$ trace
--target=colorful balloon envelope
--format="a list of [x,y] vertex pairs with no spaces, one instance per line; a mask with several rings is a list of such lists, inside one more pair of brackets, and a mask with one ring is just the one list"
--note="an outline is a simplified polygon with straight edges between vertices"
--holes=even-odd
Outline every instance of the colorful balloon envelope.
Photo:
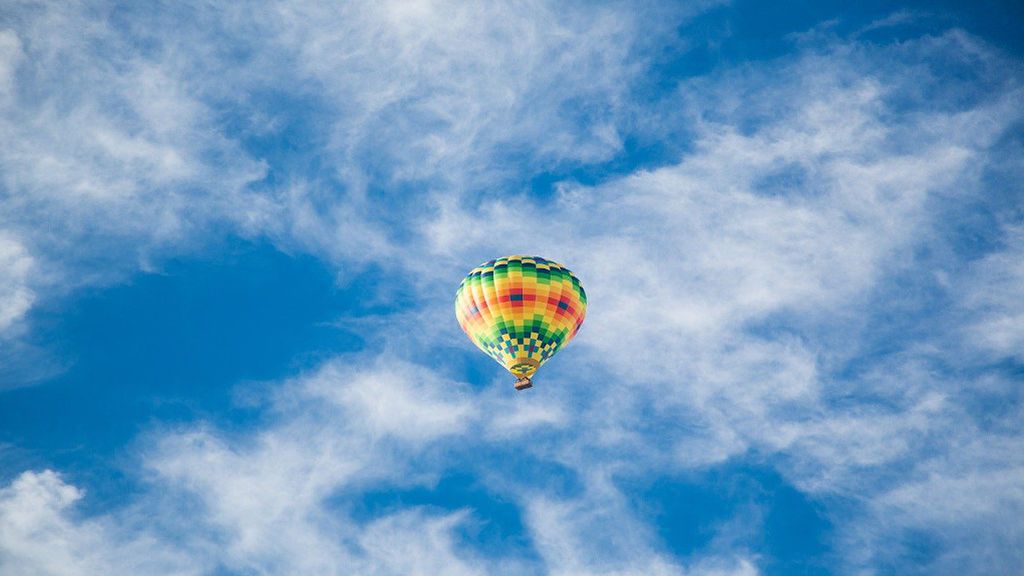
[[474,344],[517,377],[515,386],[518,391],[530,387],[533,374],[576,335],[585,317],[587,298],[579,279],[566,268],[552,261],[537,256],[509,256],[489,261],[473,269],[462,282],[456,295],[455,304],[456,317],[463,330]]

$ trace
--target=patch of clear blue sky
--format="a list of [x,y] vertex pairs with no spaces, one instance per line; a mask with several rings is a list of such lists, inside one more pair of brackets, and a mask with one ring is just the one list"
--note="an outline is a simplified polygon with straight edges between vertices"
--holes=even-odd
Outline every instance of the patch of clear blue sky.
[[[126,474],[125,453],[140,433],[153,426],[204,418],[227,428],[247,426],[257,414],[232,402],[232,392],[240,383],[286,378],[326,357],[364,348],[359,335],[331,323],[339,317],[368,314],[363,295],[394,279],[371,268],[339,287],[328,267],[312,257],[281,254],[266,244],[240,241],[221,246],[197,259],[163,262],[161,274],[140,274],[122,285],[82,292],[35,309],[31,319],[35,340],[68,362],[65,372],[36,385],[0,392],[0,441],[18,447],[0,461],[0,476],[5,480],[27,468],[55,467],[89,492],[85,510],[102,510],[134,490],[134,480]],[[1024,52],[1023,5],[1015,2],[739,2],[714,9],[678,29],[689,46],[671,45],[655,57],[653,70],[637,88],[640,102],[657,103],[673,91],[678,81],[744,63],[781,57],[796,49],[792,35],[835,20],[833,28],[842,37],[901,10],[912,15],[906,23],[865,33],[863,38],[879,44],[959,26],[1016,56]],[[754,505],[763,511],[761,528],[748,544],[763,557],[765,574],[827,574],[831,523],[817,507],[766,467],[729,464],[694,477],[657,479],[646,485],[624,486],[640,513],[653,520],[669,551],[685,558],[710,543],[710,528],[733,517],[744,506]],[[477,468],[468,462],[432,487],[377,490],[352,501],[333,503],[353,510],[357,519],[369,519],[393,507],[415,504],[450,509],[471,508],[483,524],[468,526],[467,538],[486,550],[501,548],[532,555],[517,507],[498,494],[489,493],[476,481]],[[245,144],[270,164],[270,185],[295,177],[315,179],[327,171],[318,158],[308,156],[308,139],[318,137],[315,98],[263,94],[267,104],[288,108],[289,127],[272,138],[248,136]],[[594,165],[565,164],[537,174],[531,166],[521,166],[522,185],[540,197],[548,196],[559,181],[597,183],[614,176],[675,161],[689,144],[681,132],[675,140],[646,140],[641,136],[628,136],[620,156]],[[989,244],[990,218],[976,211],[951,250],[982,252]],[[908,533],[908,554],[921,556],[893,560],[895,566],[926,561],[938,551],[925,540]],[[574,483],[568,472],[521,463],[534,481]],[[469,378],[488,378],[489,360],[461,361]],[[894,343],[894,333],[879,334],[877,355]],[[371,312],[385,315],[415,304],[402,301]],[[903,311],[914,325],[928,310]],[[765,330],[784,329],[783,322]]]
[[735,530],[737,542],[765,560],[759,567],[765,575],[799,575],[806,576],[828,573],[829,538],[831,534],[831,522],[822,515],[820,507],[784,481],[771,468],[754,464],[728,463],[702,474],[657,478],[651,482],[623,486],[631,496],[639,514],[657,527],[659,534],[675,554],[682,556],[696,555],[709,545],[723,525],[742,517],[744,524]]
[[232,401],[233,387],[246,382],[281,379],[318,364],[325,356],[360,350],[365,344],[358,334],[332,324],[339,314],[363,314],[369,311],[360,296],[372,290],[377,273],[371,269],[339,288],[332,273],[318,260],[309,256],[288,256],[267,245],[235,241],[199,259],[165,262],[161,273],[140,275],[122,285],[77,294],[71,299],[38,308],[30,319],[40,339],[64,357],[69,369],[49,381],[4,392],[0,408],[0,440],[17,446],[24,460],[2,471],[6,477],[22,468],[52,467],[67,472],[72,482],[83,481],[93,495],[101,496],[111,489],[109,481],[119,476],[117,453],[149,425],[206,419],[228,427],[244,426],[254,413],[236,407]]

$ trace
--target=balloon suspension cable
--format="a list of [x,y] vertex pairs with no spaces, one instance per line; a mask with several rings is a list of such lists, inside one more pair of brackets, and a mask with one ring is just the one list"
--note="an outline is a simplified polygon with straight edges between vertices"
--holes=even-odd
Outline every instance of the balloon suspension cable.
[[526,377],[520,377],[515,382],[514,386],[517,391],[521,391],[532,387],[532,382],[530,378]]

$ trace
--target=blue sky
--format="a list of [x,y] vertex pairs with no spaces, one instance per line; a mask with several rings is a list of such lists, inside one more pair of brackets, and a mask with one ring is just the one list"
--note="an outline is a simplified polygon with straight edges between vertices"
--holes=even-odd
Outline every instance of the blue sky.
[[[622,575],[1015,574],[1024,571],[1024,130],[1022,8],[1009,2],[574,3],[367,2],[333,6],[297,0],[231,5],[202,3],[6,2],[0,9],[0,487],[0,573],[16,575],[141,574],[507,574]],[[577,338],[538,374],[534,389],[516,394],[509,375],[471,345],[455,323],[451,300],[463,274],[483,260],[514,253],[538,254],[566,264],[589,292],[588,318]]]

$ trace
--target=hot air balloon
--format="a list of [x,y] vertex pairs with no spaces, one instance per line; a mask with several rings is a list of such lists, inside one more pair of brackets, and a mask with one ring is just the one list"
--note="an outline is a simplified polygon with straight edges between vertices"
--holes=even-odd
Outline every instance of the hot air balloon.
[[567,268],[541,257],[516,255],[491,260],[473,269],[461,283],[455,298],[456,317],[461,327],[475,345],[516,376],[515,389],[520,390],[532,387],[531,377],[537,369],[569,342],[577,333],[585,317],[587,297],[580,282]]

